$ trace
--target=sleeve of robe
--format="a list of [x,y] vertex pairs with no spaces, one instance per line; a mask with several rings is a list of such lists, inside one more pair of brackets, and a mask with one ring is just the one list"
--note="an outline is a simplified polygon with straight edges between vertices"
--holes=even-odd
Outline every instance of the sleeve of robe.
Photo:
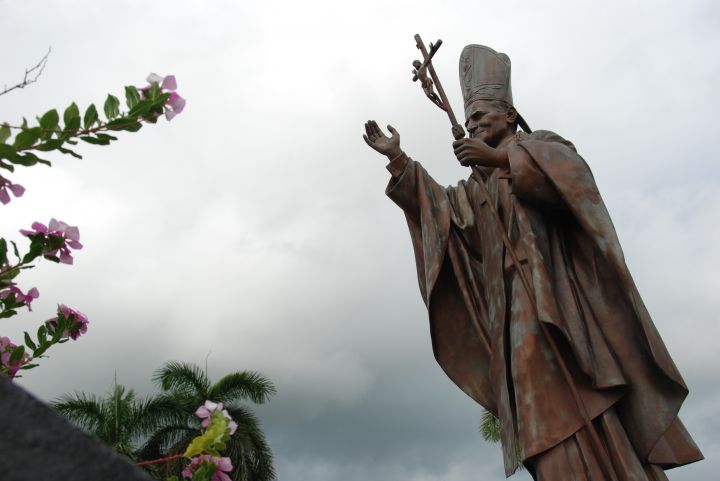
[[457,187],[444,188],[433,179],[420,164],[403,155],[389,164],[387,168],[393,174],[385,193],[404,211],[414,249],[419,287],[429,314],[431,336],[435,358],[450,379],[467,394],[492,413],[498,412],[489,377],[490,350],[486,326],[487,319],[480,305],[484,302],[471,267],[471,257],[455,230],[450,228],[453,223],[461,225],[474,222],[474,216],[469,204],[464,182],[460,182]]

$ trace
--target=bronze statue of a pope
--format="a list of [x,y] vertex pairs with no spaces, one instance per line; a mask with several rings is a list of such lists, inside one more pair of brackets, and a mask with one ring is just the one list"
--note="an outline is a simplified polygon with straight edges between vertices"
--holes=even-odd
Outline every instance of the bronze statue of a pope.
[[645,481],[667,480],[664,470],[702,459],[702,455],[677,415],[688,389],[656,329],[627,268],[617,235],[589,168],[572,143],[550,131],[532,131],[512,103],[509,56],[480,45],[467,45],[461,55],[459,67],[468,136],[452,143],[458,162],[474,169],[469,178],[449,187],[440,186],[422,166],[402,152],[399,133],[389,125],[389,137],[372,120],[365,123],[366,144],[387,157],[391,178],[385,193],[404,211],[414,248],[420,292],[428,310],[434,355],[444,371],[464,392],[499,418],[506,475],[514,473],[521,461],[536,480]]

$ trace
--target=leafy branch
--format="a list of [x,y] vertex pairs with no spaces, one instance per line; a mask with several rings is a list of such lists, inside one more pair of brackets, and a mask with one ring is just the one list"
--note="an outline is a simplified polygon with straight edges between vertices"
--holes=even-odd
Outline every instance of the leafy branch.
[[[77,158],[83,157],[67,146],[76,146],[79,140],[95,145],[108,145],[118,138],[104,132],[113,131],[124,131],[135,132],[141,129],[143,122],[156,123],[158,118],[166,109],[166,105],[172,94],[162,91],[158,83],[154,83],[149,87],[138,90],[135,86],[125,86],[126,113],[120,110],[120,100],[109,93],[102,108],[107,120],[101,120],[95,104],[88,106],[81,118],[79,107],[74,102],[64,110],[62,123],[57,109],[50,110],[37,119],[38,125],[30,127],[25,119],[21,126],[12,126],[7,123],[0,126],[0,167],[13,172],[16,165],[31,166],[39,163],[51,165],[49,161],[40,157],[31,151],[47,152],[55,150]],[[12,129],[19,130],[12,143],[8,143],[12,134]]]

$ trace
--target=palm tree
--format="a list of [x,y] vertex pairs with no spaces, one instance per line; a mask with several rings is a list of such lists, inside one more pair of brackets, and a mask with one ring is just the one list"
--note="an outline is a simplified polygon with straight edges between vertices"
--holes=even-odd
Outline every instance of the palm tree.
[[[494,443],[500,442],[501,438],[501,426],[500,421],[491,411],[484,410],[481,416],[481,421],[479,429],[482,437],[486,441]],[[522,454],[518,445],[516,443],[516,457],[519,463],[519,469],[523,469],[524,467],[522,463]]]
[[165,422],[171,412],[168,399],[151,397],[142,399],[138,397],[133,389],[128,389],[115,381],[111,390],[103,397],[76,392],[72,395],[64,395],[52,403],[53,407],[62,415],[74,424],[132,461],[137,461],[140,442]]
[[500,423],[498,418],[490,411],[484,410],[481,416],[480,433],[484,440],[489,442],[496,443],[500,442]]
[[[142,451],[145,460],[182,453],[189,443],[198,433],[200,422],[194,413],[205,401],[222,402],[232,418],[238,424],[238,428],[227,444],[225,455],[231,459],[234,468],[230,476],[235,481],[269,481],[275,479],[271,450],[266,441],[258,419],[241,401],[250,401],[257,404],[265,403],[276,391],[272,383],[259,373],[249,371],[231,372],[212,384],[206,372],[193,364],[170,361],[155,371],[152,379],[162,391],[160,397],[173,404],[175,410],[171,421],[154,432],[147,441]],[[179,473],[180,463],[168,466],[169,474]]]

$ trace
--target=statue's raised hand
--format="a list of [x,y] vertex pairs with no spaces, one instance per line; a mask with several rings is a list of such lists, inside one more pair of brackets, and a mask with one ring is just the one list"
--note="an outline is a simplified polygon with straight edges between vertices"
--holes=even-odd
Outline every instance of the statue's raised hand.
[[378,152],[392,159],[398,156],[402,153],[400,146],[400,135],[392,126],[388,125],[387,127],[392,136],[388,138],[382,131],[374,120],[370,120],[364,124],[366,133],[363,136],[364,140],[369,146]]

